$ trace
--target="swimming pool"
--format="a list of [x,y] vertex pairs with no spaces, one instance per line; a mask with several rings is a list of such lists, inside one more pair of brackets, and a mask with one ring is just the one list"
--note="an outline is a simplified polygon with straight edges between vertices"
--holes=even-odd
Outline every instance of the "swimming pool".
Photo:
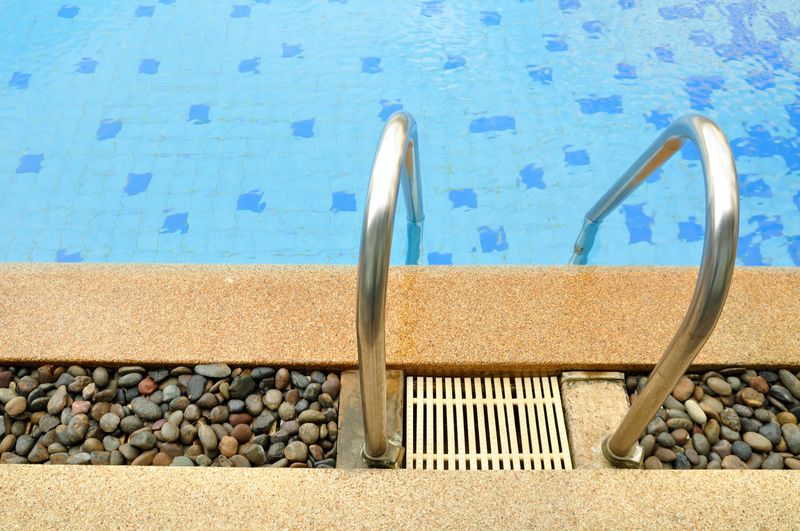
[[[0,217],[0,261],[251,263],[356,263],[370,163],[383,123],[396,109],[410,111],[418,121],[425,207],[424,262],[432,264],[566,264],[584,213],[672,119],[690,111],[705,114],[719,124],[731,140],[741,181],[740,265],[800,265],[800,7],[795,1],[608,1],[491,2],[440,0],[416,2],[327,1],[193,2],[181,0],[64,3],[60,1],[9,1],[0,12]],[[686,148],[603,223],[592,264],[697,264],[701,253],[704,213],[703,184],[695,153]],[[402,263],[402,237],[398,228],[393,263]]]

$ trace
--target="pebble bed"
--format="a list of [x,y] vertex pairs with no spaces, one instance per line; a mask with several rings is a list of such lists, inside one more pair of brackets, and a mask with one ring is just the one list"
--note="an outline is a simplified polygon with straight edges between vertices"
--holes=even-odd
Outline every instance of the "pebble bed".
[[[800,374],[785,370],[768,370],[758,371],[741,368],[729,368],[724,370],[684,375],[647,427],[640,440],[644,453],[644,469],[800,469],[800,378]],[[647,382],[647,376],[626,376],[626,387],[632,404]]]
[[0,463],[15,464],[31,463],[62,464],[250,467],[335,468],[338,428],[338,401],[340,383],[338,375],[314,371],[309,373],[264,367],[232,369],[225,364],[208,364],[193,367],[153,368],[130,366],[116,368],[46,365],[37,368],[0,366]]

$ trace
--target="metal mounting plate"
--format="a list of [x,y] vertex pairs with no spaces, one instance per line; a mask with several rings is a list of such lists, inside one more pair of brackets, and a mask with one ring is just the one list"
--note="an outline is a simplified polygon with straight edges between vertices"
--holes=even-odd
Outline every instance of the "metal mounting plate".
[[[337,469],[356,469],[369,468],[363,457],[364,435],[363,414],[359,376],[358,371],[346,371],[341,374],[341,389],[339,399],[339,432],[337,446]],[[384,459],[372,463],[371,467],[384,468],[396,468],[400,466],[404,457],[402,444],[403,438],[404,386],[403,372],[398,370],[388,370],[387,375],[387,429],[389,440],[389,451]]]

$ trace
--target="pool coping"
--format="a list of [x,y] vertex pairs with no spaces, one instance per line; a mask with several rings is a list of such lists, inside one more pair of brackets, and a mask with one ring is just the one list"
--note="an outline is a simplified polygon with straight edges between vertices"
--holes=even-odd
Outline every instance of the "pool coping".
[[[4,505],[0,520],[4,528],[25,527],[69,529],[84,528],[89,520],[105,528],[138,528],[151,525],[161,528],[248,528],[253,527],[321,529],[356,528],[595,528],[627,529],[688,527],[733,528],[750,525],[788,529],[796,526],[797,471],[637,471],[603,470],[541,471],[430,471],[401,470],[323,471],[277,469],[114,467],[0,465],[0,476]],[[685,495],[670,495],[678,484]],[[714,489],[724,481],[724,489]]]
[[[353,266],[264,266],[116,264],[28,264],[0,263],[0,364],[58,362],[93,364],[187,364],[222,361],[234,365],[285,365],[345,369],[356,368],[357,358],[354,327],[356,270]],[[475,374],[529,372],[552,374],[565,370],[642,370],[654,365],[687,308],[697,272],[693,267],[510,266],[506,267],[396,267],[390,270],[386,333],[388,366],[414,374]],[[800,367],[800,312],[795,311],[800,295],[800,268],[739,268],[735,271],[728,302],[714,333],[695,361],[695,369],[730,365]]]

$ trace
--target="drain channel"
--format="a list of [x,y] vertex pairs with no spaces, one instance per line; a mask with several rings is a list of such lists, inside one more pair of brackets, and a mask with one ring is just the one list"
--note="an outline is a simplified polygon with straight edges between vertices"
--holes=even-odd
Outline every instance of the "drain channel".
[[406,377],[406,468],[452,470],[547,470],[572,468],[557,376],[545,377],[498,377],[476,378]]

